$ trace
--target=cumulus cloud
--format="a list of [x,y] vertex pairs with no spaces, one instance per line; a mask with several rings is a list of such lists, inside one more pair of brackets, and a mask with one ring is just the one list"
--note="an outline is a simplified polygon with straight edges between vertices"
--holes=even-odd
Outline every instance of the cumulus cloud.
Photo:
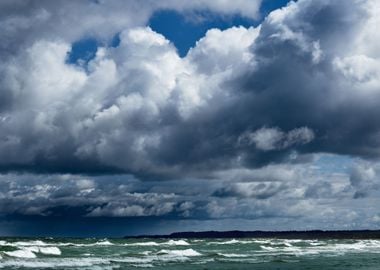
[[154,12],[162,10],[172,10],[184,13],[193,13],[199,11],[209,11],[224,15],[239,15],[254,19],[260,16],[259,11],[261,0],[240,0],[233,3],[225,0],[207,1],[202,0],[190,1],[175,1],[171,0],[155,1],[138,1],[134,0],[124,1],[120,0],[104,1],[69,1],[59,0],[54,2],[42,0],[35,3],[31,1],[7,0],[1,2],[1,30],[4,38],[1,47],[9,53],[41,39],[56,40],[64,40],[70,42],[86,37],[96,37],[103,40],[107,40],[126,28],[144,26]]
[[[316,228],[334,229],[339,228],[356,228],[357,224],[369,228],[375,226],[378,210],[375,203],[379,194],[378,190],[371,186],[376,177],[369,173],[371,180],[359,185],[372,190],[364,196],[356,196],[359,186],[352,183],[352,168],[339,174],[320,166],[321,162],[331,162],[331,155],[317,155],[311,162],[299,164],[273,164],[257,169],[243,169],[220,172],[214,179],[187,179],[164,181],[143,181],[127,175],[88,176],[68,174],[53,175],[41,174],[8,174],[0,176],[0,216],[49,219],[55,219],[63,217],[75,220],[81,218],[92,220],[104,219],[136,219],[141,218],[158,221],[169,220],[176,220],[182,224],[188,224],[188,229],[201,228],[213,220],[217,220],[220,229],[227,229],[234,224],[235,228],[249,229],[247,224],[255,224],[253,228],[261,229],[264,223],[269,228],[278,229],[275,224],[282,221],[284,227],[289,229]],[[368,165],[377,173],[377,164],[362,165],[354,163],[354,167],[363,166],[368,172]],[[232,220],[240,220],[239,225]],[[352,200],[355,196],[360,199]]]
[[306,144],[314,139],[314,135],[313,131],[305,127],[301,128],[294,129],[286,133],[285,133],[277,128],[266,128],[264,127],[252,133],[245,134],[239,138],[239,141],[244,143],[245,140],[249,144],[255,144],[257,149],[265,151],[283,149],[291,146],[295,144]]
[[266,199],[272,197],[285,188],[284,183],[274,182],[260,182],[258,183],[236,183],[229,186],[224,187],[215,191],[213,195],[219,197],[233,197],[231,196],[240,197],[251,197],[259,199]]
[[369,196],[369,193],[380,188],[379,177],[379,170],[376,166],[376,164],[371,164],[359,163],[351,168],[350,177],[350,184],[355,190],[354,198],[360,198],[364,197]]
[[[364,198],[351,203],[359,209],[373,190],[377,192],[377,168],[355,166],[349,175],[313,174],[313,157],[323,153],[367,159],[370,163],[380,157],[380,126],[376,120],[380,112],[379,52],[378,45],[379,4],[373,0],[357,1],[299,0],[273,12],[257,27],[234,27],[226,30],[210,29],[182,59],[173,44],[162,35],[145,26],[153,12],[169,9],[188,15],[202,9],[227,15],[239,14],[246,17],[257,18],[260,1],[114,1],[39,1],[37,5],[27,1],[2,1],[0,11],[0,29],[4,37],[0,45],[0,168],[3,173],[14,171],[36,173],[37,179],[30,184],[21,176],[2,182],[2,213],[38,214],[49,215],[64,211],[62,207],[77,207],[80,214],[87,216],[168,216],[226,218],[291,217],[321,210],[318,200]],[[84,65],[71,64],[67,60],[74,42],[90,37],[99,42],[94,58]],[[109,187],[85,176],[108,174],[113,183],[116,174],[125,174],[138,178],[138,188],[116,182]],[[319,217],[346,215],[336,207],[325,211]],[[51,175],[72,175],[76,181],[55,182]],[[118,46],[110,46],[110,41],[117,34],[120,40]],[[149,181],[164,180],[177,185],[161,183],[153,187]],[[280,200],[285,200],[289,205],[279,206]],[[200,195],[190,193],[192,189],[201,191]],[[180,182],[186,188],[176,187]]]
[[[203,175],[235,166],[252,168],[271,163],[286,162],[293,153],[309,153],[328,152],[369,157],[376,157],[378,127],[375,122],[361,120],[365,116],[377,115],[378,107],[373,101],[376,96],[374,76],[377,62],[372,47],[366,54],[366,46],[351,46],[361,42],[355,39],[372,23],[372,14],[366,8],[373,2],[369,1],[338,5],[331,2],[300,1],[273,12],[256,28],[235,27],[224,31],[211,29],[183,59],[179,57],[174,46],[161,35],[146,27],[139,27],[118,21],[124,30],[109,23],[107,27],[120,31],[120,45],[116,47],[98,47],[95,58],[88,63],[88,68],[68,64],[65,60],[71,48],[70,38],[63,33],[61,39],[47,39],[36,34],[32,36],[37,40],[21,42],[27,49],[14,55],[2,65],[2,109],[1,122],[2,134],[1,153],[13,153],[9,156],[0,155],[0,163],[3,170],[17,169],[57,172],[127,172],[147,178],[171,178],[183,175]],[[91,5],[91,12],[82,20],[86,20],[103,8],[111,12],[124,4],[115,1]],[[201,3],[171,5],[174,10],[196,9]],[[225,4],[217,2],[205,8],[227,10]],[[334,16],[327,26],[319,22],[323,16]],[[350,28],[339,39],[333,34],[344,28]],[[171,7],[164,1],[153,6],[158,9]],[[58,12],[48,4],[40,4],[48,12]],[[59,2],[65,8],[70,9],[79,4]],[[355,65],[366,65],[368,69],[357,73]],[[25,7],[20,3],[18,12],[24,16]],[[89,30],[79,27],[81,37]],[[354,85],[347,76],[357,80]],[[45,35],[53,31],[45,28]],[[138,4],[127,2],[133,7]],[[240,13],[241,9],[230,12]]]

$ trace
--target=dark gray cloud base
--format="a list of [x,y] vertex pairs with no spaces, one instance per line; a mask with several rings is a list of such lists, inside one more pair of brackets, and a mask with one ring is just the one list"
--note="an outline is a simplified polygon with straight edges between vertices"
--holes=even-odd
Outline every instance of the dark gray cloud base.
[[[372,158],[377,157],[379,125],[375,119],[379,112],[376,101],[378,96],[376,51],[364,47],[361,36],[373,19],[367,9],[371,1],[349,3],[302,1],[270,14],[258,29],[235,28],[223,32],[211,30],[184,59],[178,57],[173,46],[161,36],[148,29],[140,28],[122,31],[120,47],[114,48],[99,48],[96,58],[89,63],[89,73],[63,62],[70,47],[63,31],[63,41],[52,41],[42,36],[36,41],[24,36],[27,51],[19,51],[2,65],[2,136],[0,165],[4,171],[20,169],[51,172],[88,173],[126,172],[147,177],[171,178],[185,174],[196,175],[222,168],[232,168],[236,165],[254,167],[285,160],[293,150],[303,153],[327,152]],[[236,42],[219,43],[224,36],[244,40],[241,45]],[[351,73],[368,62],[372,64],[358,74]],[[27,14],[20,16],[26,20],[39,16]],[[5,22],[19,17],[5,16]],[[45,12],[53,12],[50,7],[46,5]],[[79,28],[85,33],[90,30]],[[51,29],[44,29],[48,35]]]

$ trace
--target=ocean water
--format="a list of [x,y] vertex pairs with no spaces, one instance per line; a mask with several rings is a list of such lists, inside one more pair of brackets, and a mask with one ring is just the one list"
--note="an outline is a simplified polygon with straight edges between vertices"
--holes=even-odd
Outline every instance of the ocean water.
[[327,270],[332,269],[356,270],[365,269],[380,270],[380,240],[296,240],[274,239],[80,239],[58,238],[0,238],[0,269],[138,269],[274,269],[304,270],[309,269]]

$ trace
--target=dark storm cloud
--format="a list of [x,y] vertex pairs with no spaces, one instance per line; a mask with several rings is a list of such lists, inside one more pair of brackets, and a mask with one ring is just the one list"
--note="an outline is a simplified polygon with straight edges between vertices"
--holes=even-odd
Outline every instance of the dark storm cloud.
[[[89,2],[81,1],[8,1],[0,3],[0,29],[4,34],[1,39],[0,66],[0,171],[0,215],[4,217],[18,216],[55,218],[68,217],[85,219],[150,217],[154,219],[191,220],[247,219],[254,220],[288,220],[288,224],[328,226],[338,219],[342,227],[357,222],[376,226],[378,211],[371,203],[379,192],[379,169],[376,160],[379,156],[380,75],[379,48],[379,4],[374,0],[358,1],[300,0],[272,13],[256,28],[233,27],[223,31],[212,28],[184,58],[179,57],[174,44],[144,25],[154,11],[168,8],[184,13],[204,7],[215,12],[256,17],[259,1],[239,1],[239,6],[225,1],[124,1]],[[89,37],[99,42],[96,54],[88,63],[70,64],[67,59],[74,43]],[[317,163],[330,152],[338,160],[352,158],[357,165],[329,172],[326,165]],[[115,47],[107,46],[117,33],[121,43]]]
[[220,197],[250,197],[260,199],[267,199],[275,195],[282,190],[286,189],[285,183],[267,182],[261,182],[259,183],[236,183],[222,188],[217,190],[213,194],[213,196]]
[[0,199],[1,203],[0,212],[1,216],[13,215],[44,216],[56,217],[63,216],[78,217],[82,216],[93,217],[99,217],[103,216],[112,217],[166,216],[170,215],[179,216],[185,215],[193,208],[193,204],[184,197],[168,192],[163,193],[149,192],[149,188],[144,190],[143,185],[139,185],[139,181],[131,177],[121,176],[121,181],[118,176],[90,178],[72,175],[53,175],[49,176],[41,175],[15,175],[10,174],[2,176],[0,180],[1,186]]
[[[375,76],[379,70],[373,50],[367,49],[358,37],[374,21],[368,7],[372,1],[362,2],[300,1],[272,13],[258,29],[232,28],[225,31],[212,30],[192,48],[185,59],[179,58],[172,44],[150,29],[138,28],[126,30],[120,34],[121,44],[116,48],[98,48],[96,56],[88,65],[88,71],[64,62],[70,49],[71,31],[62,31],[61,40],[49,40],[37,33],[32,39],[24,35],[28,49],[15,55],[1,66],[3,111],[0,124],[2,129],[0,167],[3,171],[22,170],[42,172],[97,173],[131,173],[146,179],[178,178],[184,175],[207,177],[212,171],[240,166],[257,167],[272,163],[288,162],[295,152],[308,153],[327,152],[377,158],[379,142],[377,135],[380,129],[375,118],[379,113],[378,98],[378,82]],[[17,18],[25,23],[8,23],[8,34],[16,38],[22,34],[14,29],[23,25],[29,29],[33,20],[46,18],[48,21],[57,8],[42,4],[29,7],[26,3],[14,6],[14,16],[3,17],[6,21]],[[106,26],[120,32],[119,27],[134,27],[117,16],[113,19],[118,28],[111,23]],[[82,19],[91,21],[91,16],[98,16],[100,6],[90,3],[90,14]],[[113,14],[122,3],[115,1],[102,8]],[[74,34],[82,36],[89,31],[87,27],[78,27]],[[359,74],[351,73],[368,62],[373,64]],[[68,10],[79,4],[58,2]],[[97,28],[98,34],[110,33],[109,29]],[[45,16],[33,15],[34,10],[44,11]],[[47,36],[52,31],[47,27],[43,32]],[[190,7],[178,5],[177,9]]]

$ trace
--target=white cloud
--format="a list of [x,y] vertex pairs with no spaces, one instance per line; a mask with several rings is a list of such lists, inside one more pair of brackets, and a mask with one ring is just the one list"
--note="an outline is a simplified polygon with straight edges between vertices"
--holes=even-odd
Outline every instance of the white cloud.
[[223,31],[216,29],[212,29],[208,30],[205,36],[198,41],[197,40],[196,46],[189,51],[187,58],[195,64],[200,72],[208,75],[212,75],[219,72],[225,72],[233,69],[235,70],[240,67],[242,68],[246,65],[252,65],[253,59],[254,56],[250,50],[250,46],[253,44],[259,33],[260,29],[251,27],[247,29],[241,26],[239,27],[233,27]]
[[[67,175],[55,179],[55,175],[37,176],[3,175],[1,180],[0,213],[53,215],[56,208],[63,206],[80,208],[87,216],[164,216],[170,214],[199,218],[302,218],[302,224],[326,224],[341,217],[341,226],[361,219],[369,224],[378,211],[373,206],[365,214],[357,211],[368,206],[378,193],[379,167],[375,164],[360,164],[349,172],[330,173],[329,168],[318,168],[307,155],[324,152],[369,158],[379,157],[379,124],[374,120],[379,114],[379,58],[377,26],[378,17],[377,1],[342,2],[301,0],[274,12],[257,28],[234,27],[226,30],[211,29],[184,58],[179,57],[173,43],[144,25],[153,11],[170,8],[191,16],[200,6],[225,14],[239,14],[256,19],[259,1],[161,1],[105,1],[100,5],[85,2],[47,1],[32,8],[22,1],[14,4],[14,14],[3,16],[8,8],[0,9],[0,28],[5,38],[1,45],[0,88],[0,165],[3,170],[23,170],[47,172],[94,173],[121,172],[135,175],[143,180],[176,179],[171,182],[130,182],[96,181],[87,177]],[[87,67],[67,64],[66,59],[73,41],[88,37],[107,40],[120,32],[120,45],[114,48],[101,45]],[[11,2],[1,2],[3,8]]]
[[301,144],[306,144],[312,141],[315,137],[314,132],[310,129],[306,127],[298,128],[291,130],[288,133],[284,132],[278,128],[268,128],[264,127],[253,132],[250,132],[242,135],[239,139],[239,143],[243,144],[246,143],[251,144],[255,144],[257,148],[264,151],[277,150],[287,148],[294,145]]

